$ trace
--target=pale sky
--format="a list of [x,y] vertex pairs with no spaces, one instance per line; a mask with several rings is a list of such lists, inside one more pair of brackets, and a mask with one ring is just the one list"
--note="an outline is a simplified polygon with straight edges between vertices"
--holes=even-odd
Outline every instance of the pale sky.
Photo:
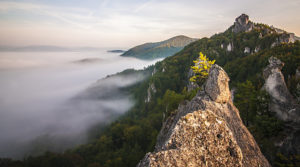
[[300,0],[0,0],[0,45],[12,45],[16,46],[33,45],[85,46],[102,47],[119,47],[126,48],[147,42],[154,42],[164,40],[177,35],[185,35],[196,38],[208,37],[216,33],[225,31],[229,26],[233,24],[235,18],[244,12],[249,15],[251,20],[255,22],[265,23],[285,30],[300,35]]

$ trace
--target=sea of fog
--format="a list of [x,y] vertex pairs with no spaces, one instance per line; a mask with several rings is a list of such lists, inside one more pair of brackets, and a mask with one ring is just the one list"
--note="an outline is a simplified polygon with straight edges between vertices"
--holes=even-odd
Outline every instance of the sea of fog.
[[[132,84],[143,79],[141,76],[117,77],[107,80],[98,80],[112,74],[131,68],[140,69],[155,63],[158,60],[152,61],[144,61],[133,58],[121,57],[119,53],[109,53],[104,49],[99,51],[71,52],[0,52],[0,157],[4,157],[21,158],[30,154],[35,154],[40,153],[46,150],[61,151],[67,148],[86,141],[86,134],[90,127],[103,122],[109,122],[112,118],[112,113],[121,114],[127,111],[133,104],[128,95],[123,94],[113,89]],[[96,98],[88,99],[90,95],[86,92],[92,92],[93,96],[102,97],[109,96],[109,98]],[[81,94],[86,94],[83,96],[88,98],[79,98],[75,101],[71,100]],[[92,91],[84,91],[92,85]]]

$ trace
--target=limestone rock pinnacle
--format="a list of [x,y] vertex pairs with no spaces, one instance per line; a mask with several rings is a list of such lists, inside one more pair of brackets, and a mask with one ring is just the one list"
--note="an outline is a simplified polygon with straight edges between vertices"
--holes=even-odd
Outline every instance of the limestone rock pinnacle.
[[230,79],[229,78],[225,71],[219,66],[214,64],[210,70],[209,76],[206,82],[205,87],[205,91],[210,98],[214,101],[220,103],[225,103],[229,101],[230,99],[231,94],[230,92],[228,83]]
[[249,16],[245,14],[243,14],[241,15],[235,19],[235,21],[234,26],[232,30],[234,33],[243,32],[247,32],[251,31],[254,27],[254,24],[249,20]]
[[246,167],[270,167],[270,165],[261,152],[253,137],[243,124],[238,111],[230,99],[231,97],[228,84],[229,78],[224,70],[217,65],[213,65],[210,71],[206,82],[204,91],[199,91],[195,97],[191,101],[187,101],[183,104],[179,105],[177,112],[173,114],[164,122],[161,130],[157,138],[155,149],[152,153],[147,153],[137,166],[140,167],[161,167],[168,166],[177,167],[194,166],[192,167],[219,166]]

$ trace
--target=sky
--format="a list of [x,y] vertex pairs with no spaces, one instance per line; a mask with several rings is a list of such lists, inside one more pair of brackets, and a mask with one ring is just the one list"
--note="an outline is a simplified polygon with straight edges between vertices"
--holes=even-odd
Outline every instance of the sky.
[[53,45],[73,47],[79,46],[129,48],[147,42],[154,42],[164,40],[177,35],[184,35],[196,38],[208,37],[216,33],[224,31],[233,24],[235,18],[244,13],[248,14],[251,21],[273,25],[276,27],[284,29],[289,32],[293,32],[299,36],[300,32],[300,0],[225,0],[120,0],[0,0],[0,45],[11,46],[44,45]]

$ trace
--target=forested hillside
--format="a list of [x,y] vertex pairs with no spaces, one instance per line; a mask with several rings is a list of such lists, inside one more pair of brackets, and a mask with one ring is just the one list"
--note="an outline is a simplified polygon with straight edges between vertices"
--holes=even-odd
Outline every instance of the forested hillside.
[[184,47],[192,42],[196,41],[198,39],[186,37],[188,36],[179,35],[166,40],[160,42],[148,43],[136,46],[130,49],[121,55],[121,56],[130,57],[135,57],[139,59],[151,60],[152,59],[163,58],[171,56],[176,53],[183,49]]
[[209,38],[203,38],[186,46],[182,51],[157,63],[153,66],[146,68],[152,71],[152,75],[142,82],[132,87],[128,88],[133,94],[136,101],[136,105],[124,115],[101,131],[93,131],[93,137],[92,142],[67,151],[64,153],[46,153],[42,156],[36,157],[28,157],[21,161],[12,161],[8,159],[1,159],[0,166],[87,166],[91,167],[126,166],[134,166],[142,159],[146,152],[153,151],[157,135],[161,127],[164,120],[177,109],[179,103],[190,99],[196,94],[197,90],[188,91],[187,87],[189,83],[189,72],[194,60],[199,56],[199,52],[204,53],[210,59],[216,60],[215,63],[223,67],[230,77],[230,89],[235,90],[234,103],[238,108],[243,121],[252,134],[259,145],[263,153],[273,166],[283,166],[288,163],[291,166],[298,166],[300,160],[299,155],[285,155],[276,148],[274,141],[284,135],[285,123],[276,118],[268,109],[268,96],[266,92],[261,89],[264,83],[262,74],[263,70],[268,64],[268,58],[272,56],[276,57],[286,64],[282,71],[284,75],[287,85],[294,98],[299,98],[299,87],[296,87],[300,80],[296,78],[296,69],[300,67],[300,41],[291,42],[286,40],[289,36],[287,32],[279,33],[267,25],[253,23],[254,28],[248,31],[233,32],[234,25],[223,33],[216,34]]

